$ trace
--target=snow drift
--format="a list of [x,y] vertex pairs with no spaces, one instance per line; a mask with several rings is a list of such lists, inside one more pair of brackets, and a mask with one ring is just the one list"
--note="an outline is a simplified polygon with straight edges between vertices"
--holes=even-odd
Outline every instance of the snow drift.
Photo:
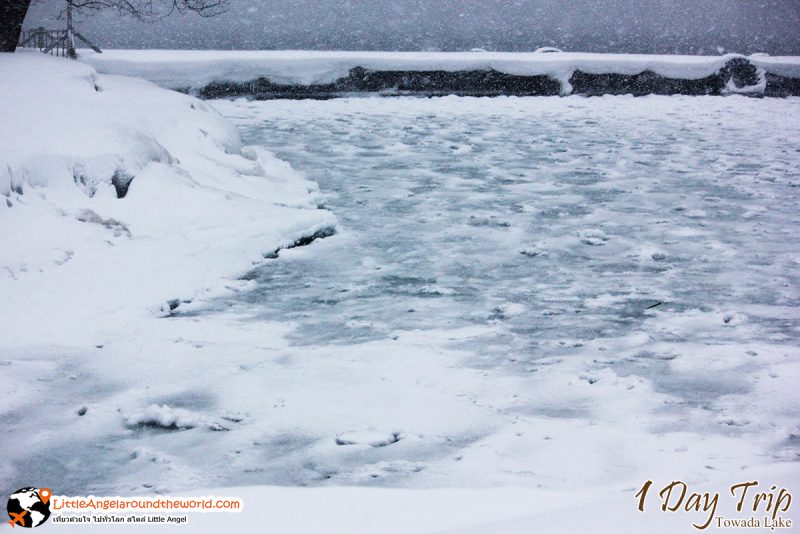
[[[103,320],[117,316],[117,329],[130,321],[120,316],[131,312],[149,314],[152,308],[168,310],[244,271],[264,255],[336,225],[331,213],[317,208],[316,187],[262,148],[241,146],[238,131],[207,104],[189,96],[165,90],[141,80],[101,75],[88,65],[31,52],[0,56],[0,88],[5,96],[0,103],[0,224],[5,230],[0,237],[0,268],[5,274],[0,281],[5,304],[0,312],[4,324],[15,324],[15,332],[4,337],[6,342],[52,339],[59,332],[69,332],[69,338],[95,335]],[[39,318],[29,321],[20,310],[32,310]]]
[[204,97],[237,96],[247,95],[259,98],[324,98],[362,92],[480,95],[625,94],[713,94],[748,93],[771,96],[799,94],[800,58],[757,55],[686,56],[576,53],[432,52],[252,51],[200,51],[110,50],[100,55],[81,50],[81,58],[102,72],[142,77],[163,86],[192,92]]

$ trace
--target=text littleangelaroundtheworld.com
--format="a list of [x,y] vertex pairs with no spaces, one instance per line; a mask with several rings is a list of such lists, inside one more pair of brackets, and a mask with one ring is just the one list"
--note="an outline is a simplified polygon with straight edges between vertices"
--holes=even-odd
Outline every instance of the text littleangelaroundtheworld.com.
[[189,498],[159,497],[138,497],[134,498],[112,497],[72,497],[54,496],[51,500],[50,510],[56,513],[70,511],[103,511],[114,510],[137,511],[181,511],[204,512],[238,512],[242,510],[243,504],[241,499],[232,497],[228,498],[205,497]]

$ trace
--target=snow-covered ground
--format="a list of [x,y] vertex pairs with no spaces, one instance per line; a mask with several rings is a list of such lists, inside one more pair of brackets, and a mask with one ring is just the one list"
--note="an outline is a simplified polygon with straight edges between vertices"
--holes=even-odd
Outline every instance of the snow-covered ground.
[[404,71],[408,72],[493,70],[504,74],[528,76],[544,75],[558,81],[564,95],[571,92],[570,79],[575,71],[593,74],[614,74],[633,75],[648,71],[668,78],[694,80],[714,75],[732,59],[743,58],[764,72],[790,78],[800,78],[800,57],[774,57],[757,54],[750,56],[735,54],[706,56],[571,53],[567,52],[539,53],[477,52],[358,52],[336,51],[280,51],[106,50],[100,55],[88,50],[80,50],[81,59],[103,72],[140,77],[169,88],[201,88],[214,81],[244,82],[263,77],[276,84],[293,85],[328,84],[347,76],[356,66],[373,71]]
[[[148,390],[203,370],[206,360],[163,316],[185,301],[219,294],[241,284],[235,277],[276,249],[337,224],[331,212],[318,209],[316,187],[263,149],[241,147],[238,131],[205,103],[139,80],[97,75],[90,66],[33,53],[0,54],[0,211],[0,340],[0,359],[3,432],[0,487],[5,490],[32,477],[54,480],[53,485],[76,489],[95,479],[95,473],[66,461],[71,454],[89,461],[105,443],[109,430],[130,432],[118,409],[132,401],[122,412],[127,416],[150,403]],[[65,446],[64,456],[43,463],[51,449]],[[124,185],[129,187],[123,199],[118,197]],[[73,475],[83,483],[66,483]]]
[[[191,516],[196,529],[272,525],[277,531],[426,532],[471,528],[476,532],[550,531],[679,532],[699,517],[636,512],[633,495],[645,480],[685,480],[705,491],[728,491],[723,482],[757,478],[798,489],[800,241],[795,230],[800,220],[800,100],[696,97],[346,99],[331,101],[203,102],[135,80],[97,74],[85,65],[28,54],[0,56],[0,192],[0,371],[0,450],[0,494],[32,484],[49,485],[56,494],[179,494],[204,488],[245,498],[245,513]],[[335,226],[338,233],[302,247],[273,251]],[[238,133],[214,108],[238,125],[246,144],[267,147],[296,169],[259,148],[241,148]],[[120,182],[133,175],[126,197],[116,198]],[[315,490],[264,485],[327,486]]]
[[[655,499],[647,503],[644,512],[638,512],[632,491],[617,492],[597,491],[587,488],[567,493],[538,488],[500,487],[476,489],[455,488],[413,489],[346,487],[322,487],[312,488],[259,486],[226,489],[225,495],[235,495],[243,499],[245,507],[241,513],[189,514],[187,526],[181,528],[192,532],[209,533],[223,531],[246,532],[273,532],[283,534],[336,533],[439,534],[519,534],[535,532],[562,534],[597,533],[632,534],[672,534],[703,532],[691,527],[692,523],[704,524],[710,514],[705,511],[663,513]],[[721,494],[715,512],[717,516],[733,518],[742,516],[735,509],[736,500],[727,495],[727,488],[744,480],[778,481],[792,488],[800,487],[800,463],[756,469],[743,469],[733,476],[713,475],[703,489]],[[109,532],[108,525],[75,525],[75,532]],[[793,521],[795,528],[800,517],[795,504],[782,517]],[[114,526],[113,531],[141,531],[141,526]],[[725,532],[730,530],[717,528],[715,521],[706,531]]]

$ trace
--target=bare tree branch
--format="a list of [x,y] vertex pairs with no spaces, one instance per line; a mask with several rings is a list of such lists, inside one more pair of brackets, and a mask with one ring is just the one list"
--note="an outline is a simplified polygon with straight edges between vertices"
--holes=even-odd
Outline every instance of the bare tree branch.
[[97,10],[109,8],[115,9],[121,13],[143,20],[152,20],[162,18],[170,15],[174,12],[193,12],[203,17],[210,17],[218,15],[224,12],[229,0],[73,0],[73,6],[79,10]]
[[[115,9],[120,13],[129,15],[143,21],[154,21],[167,16],[175,12],[192,12],[204,17],[213,17],[224,12],[229,0],[72,0],[73,7],[78,10],[91,11],[103,9]],[[16,48],[24,19],[32,0],[0,0],[0,52],[13,52]],[[66,13],[67,0],[59,0],[64,6],[62,16]]]

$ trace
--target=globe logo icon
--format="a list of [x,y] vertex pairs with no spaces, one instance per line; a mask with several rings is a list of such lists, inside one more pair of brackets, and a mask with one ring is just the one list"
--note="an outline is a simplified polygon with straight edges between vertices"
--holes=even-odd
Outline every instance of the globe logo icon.
[[10,519],[8,522],[12,527],[19,526],[27,528],[37,527],[46,522],[50,515],[50,509],[49,502],[52,492],[47,488],[24,487],[16,491],[8,498],[7,509]]

